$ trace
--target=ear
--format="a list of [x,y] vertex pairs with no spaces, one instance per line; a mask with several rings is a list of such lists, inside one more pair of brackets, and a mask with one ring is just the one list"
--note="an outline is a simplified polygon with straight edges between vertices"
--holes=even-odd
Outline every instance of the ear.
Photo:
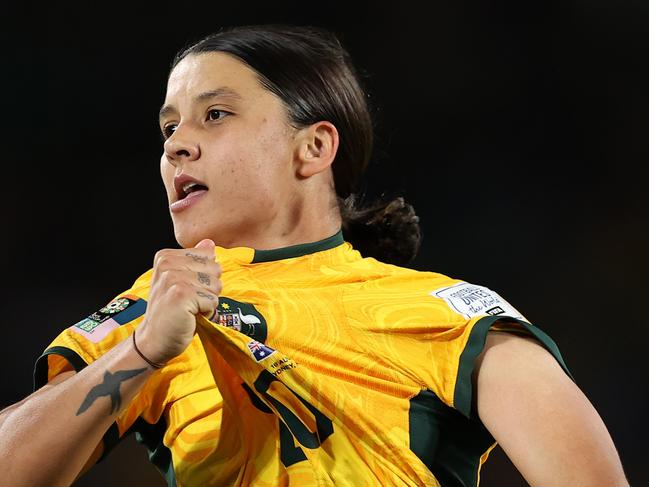
[[337,129],[333,124],[327,121],[320,121],[301,129],[296,139],[297,143],[296,164],[297,162],[297,173],[302,177],[307,178],[323,171],[330,167],[334,160],[339,146],[339,138]]

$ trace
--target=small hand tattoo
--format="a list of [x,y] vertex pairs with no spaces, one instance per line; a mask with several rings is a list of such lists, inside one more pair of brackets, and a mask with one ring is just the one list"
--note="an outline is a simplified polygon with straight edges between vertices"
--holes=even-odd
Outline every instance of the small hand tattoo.
[[211,281],[209,275],[201,272],[198,272],[198,279],[200,283],[205,285],[208,286],[210,285]]
[[102,383],[93,387],[89,392],[76,413],[77,417],[84,412],[99,398],[105,396],[110,396],[111,400],[111,414],[117,412],[121,407],[120,383],[125,381],[142,373],[148,368],[135,369],[118,371],[113,374],[106,370],[104,374],[104,379]]
[[212,301],[215,299],[213,295],[206,293],[205,293],[201,291],[197,291],[197,294],[202,297],[206,298]]
[[191,258],[196,262],[203,264],[204,264],[208,261],[207,257],[191,253],[192,252],[187,252],[185,255]]

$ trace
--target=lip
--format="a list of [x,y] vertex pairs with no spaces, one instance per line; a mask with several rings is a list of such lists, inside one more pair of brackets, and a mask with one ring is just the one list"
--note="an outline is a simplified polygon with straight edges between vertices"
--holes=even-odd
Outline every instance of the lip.
[[[175,200],[170,205],[170,210],[173,212],[177,212],[182,211],[194,205],[206,194],[209,189],[205,183],[185,173],[182,173],[175,176],[173,181],[175,192]],[[206,189],[197,190],[187,194],[184,192],[183,188],[189,181],[205,187]]]
[[182,199],[186,196],[183,190],[183,186],[187,183],[192,182],[198,184],[207,188],[207,185],[203,182],[185,173],[180,173],[174,177],[174,188],[176,192],[176,200]]
[[178,213],[187,209],[196,204],[209,190],[199,190],[191,193],[182,199],[176,201],[169,206],[172,213]]

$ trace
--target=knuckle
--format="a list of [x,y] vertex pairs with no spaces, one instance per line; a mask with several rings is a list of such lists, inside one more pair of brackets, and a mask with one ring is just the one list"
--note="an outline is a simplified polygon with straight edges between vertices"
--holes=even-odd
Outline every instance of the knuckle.
[[160,262],[160,261],[164,260],[169,253],[169,249],[161,249],[156,252],[154,258],[154,264],[157,266]]
[[186,298],[188,294],[189,290],[189,286],[183,283],[179,282],[175,282],[168,287],[168,292],[171,298],[175,300],[182,300]]
[[170,279],[169,274],[170,270],[161,270],[159,269],[157,274],[158,280],[162,285],[169,283]]
[[162,255],[161,255],[158,261],[158,267],[160,268],[167,269],[172,267],[172,255],[168,252],[166,252]]
[[177,271],[170,269],[165,269],[160,272],[159,279],[162,285],[169,288],[179,283],[180,281]]

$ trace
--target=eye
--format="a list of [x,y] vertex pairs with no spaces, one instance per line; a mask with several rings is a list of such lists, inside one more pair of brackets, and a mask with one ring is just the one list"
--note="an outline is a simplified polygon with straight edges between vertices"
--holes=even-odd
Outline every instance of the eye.
[[172,136],[178,126],[175,124],[170,123],[171,124],[166,124],[162,129],[162,136],[164,140],[165,140]]
[[226,117],[229,114],[226,111],[217,109],[209,109],[207,113],[207,119],[210,120],[214,121],[219,120]]

